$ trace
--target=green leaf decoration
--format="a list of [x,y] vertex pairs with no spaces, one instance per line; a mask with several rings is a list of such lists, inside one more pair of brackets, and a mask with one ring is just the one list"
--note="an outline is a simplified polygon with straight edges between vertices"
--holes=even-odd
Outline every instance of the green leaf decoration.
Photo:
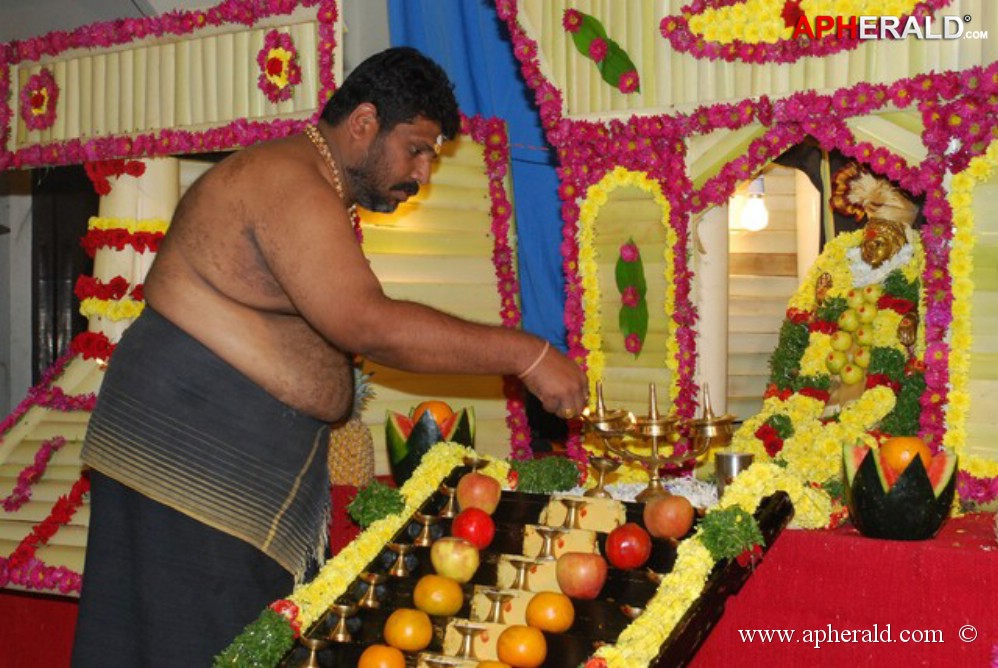
[[400,491],[375,480],[371,484],[360,490],[354,499],[347,507],[348,513],[355,522],[365,529],[379,519],[402,512],[405,508],[405,503]]
[[916,279],[909,283],[901,270],[893,270],[885,279],[883,283],[883,288],[885,293],[896,298],[900,298],[905,299],[917,305],[919,302],[919,295],[920,281]]
[[815,315],[818,320],[835,323],[844,311],[848,310],[848,305],[845,299],[840,297],[833,297],[824,301],[818,308]]
[[770,416],[764,423],[770,425],[776,431],[780,438],[785,440],[794,435],[795,431],[789,416],[783,413],[779,413]]
[[[609,37],[600,21],[590,15],[574,10],[568,10],[577,14],[581,19],[578,29],[574,32],[568,31],[577,50],[585,57],[592,60],[590,49],[593,41],[599,39],[606,43],[606,56],[600,61],[594,61],[601,76],[605,82],[627,94],[640,91],[636,67],[624,49],[614,40]],[[635,77],[635,84],[632,90],[624,90],[621,86],[621,79],[627,72],[632,72]]]
[[706,514],[699,525],[698,537],[715,560],[729,559],[734,558],[757,545],[762,545],[764,540],[757,522],[748,512],[736,505],[722,510],[714,510]]
[[781,327],[778,344],[769,362],[770,370],[770,380],[779,390],[790,389],[799,372],[801,359],[809,341],[809,331],[807,325],[802,323],[795,323],[786,318]]
[[294,633],[285,617],[268,608],[253,622],[245,627],[242,633],[220,654],[214,658],[214,667],[267,668],[277,666],[294,644]]
[[875,347],[871,349],[869,366],[867,371],[868,375],[873,375],[878,374],[885,375],[895,381],[900,382],[904,374],[906,363],[906,359],[903,353],[894,348],[884,347]]
[[[628,337],[635,337],[643,344],[647,334],[648,328],[649,313],[646,298],[647,286],[640,251],[632,237],[622,247],[615,266],[615,278],[617,287],[621,295],[622,303],[618,315],[618,326],[625,340],[625,347]],[[623,248],[631,249],[635,257],[632,261],[625,260],[623,256]],[[636,295],[637,301],[632,305],[623,302],[625,294]],[[641,352],[640,348],[631,353],[637,358]]]
[[642,298],[636,307],[622,306],[620,309],[618,321],[619,327],[624,337],[634,334],[643,341],[647,333],[649,316],[647,302]]

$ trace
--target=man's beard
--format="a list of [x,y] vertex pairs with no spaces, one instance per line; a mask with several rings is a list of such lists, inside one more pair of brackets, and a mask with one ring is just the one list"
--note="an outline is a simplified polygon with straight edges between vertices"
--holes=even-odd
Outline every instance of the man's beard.
[[399,201],[389,195],[389,191],[400,191],[411,197],[418,193],[419,185],[414,179],[397,183],[385,189],[383,189],[378,175],[389,172],[382,137],[377,136],[362,162],[356,166],[347,166],[345,172],[351,191],[354,195],[358,204],[365,209],[379,213],[392,213],[398,208]]

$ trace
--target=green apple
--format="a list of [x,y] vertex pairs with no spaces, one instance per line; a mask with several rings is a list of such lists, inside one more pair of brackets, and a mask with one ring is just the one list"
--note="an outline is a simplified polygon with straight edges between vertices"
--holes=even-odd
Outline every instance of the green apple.
[[868,368],[870,361],[870,349],[867,347],[858,347],[853,351],[852,358],[852,362],[863,369]]
[[842,381],[847,385],[855,385],[859,383],[863,380],[865,375],[863,369],[852,363],[848,363],[841,369],[840,374]]
[[857,309],[864,304],[865,298],[861,289],[850,289],[846,296],[846,300],[849,307],[853,309]]
[[866,324],[873,322],[877,315],[878,309],[876,305],[867,303],[859,307],[856,311],[857,316],[860,322]]
[[835,350],[844,352],[850,349],[853,344],[853,337],[849,332],[841,330],[833,334],[830,339],[830,345]]
[[883,293],[882,287],[878,284],[872,284],[863,288],[863,298],[869,303],[876,304]]
[[825,357],[825,363],[826,367],[830,373],[835,374],[839,373],[848,361],[845,352],[838,350],[833,350]]
[[430,556],[433,567],[437,574],[453,579],[460,583],[466,583],[470,581],[479,567],[480,561],[478,549],[469,541],[463,538],[453,537],[444,537],[435,541],[430,550]]
[[849,332],[853,332],[860,326],[860,322],[856,310],[852,309],[846,309],[840,316],[837,323],[840,329]]
[[873,345],[874,333],[873,327],[869,326],[861,326],[852,333],[858,345],[867,347]]

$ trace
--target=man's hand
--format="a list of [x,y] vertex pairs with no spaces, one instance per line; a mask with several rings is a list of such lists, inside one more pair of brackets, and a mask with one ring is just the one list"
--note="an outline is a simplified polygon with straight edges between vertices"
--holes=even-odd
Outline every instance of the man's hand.
[[541,402],[545,410],[562,418],[569,419],[579,416],[588,403],[589,393],[588,379],[580,366],[551,346],[544,351],[543,355],[527,373],[520,376],[527,387]]

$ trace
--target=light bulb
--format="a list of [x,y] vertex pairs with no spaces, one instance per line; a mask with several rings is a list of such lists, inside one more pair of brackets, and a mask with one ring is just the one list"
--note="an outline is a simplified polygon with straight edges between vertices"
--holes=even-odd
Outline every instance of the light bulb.
[[768,212],[763,197],[758,195],[750,195],[747,199],[741,213],[740,219],[741,225],[745,230],[756,232],[766,228],[768,224]]

